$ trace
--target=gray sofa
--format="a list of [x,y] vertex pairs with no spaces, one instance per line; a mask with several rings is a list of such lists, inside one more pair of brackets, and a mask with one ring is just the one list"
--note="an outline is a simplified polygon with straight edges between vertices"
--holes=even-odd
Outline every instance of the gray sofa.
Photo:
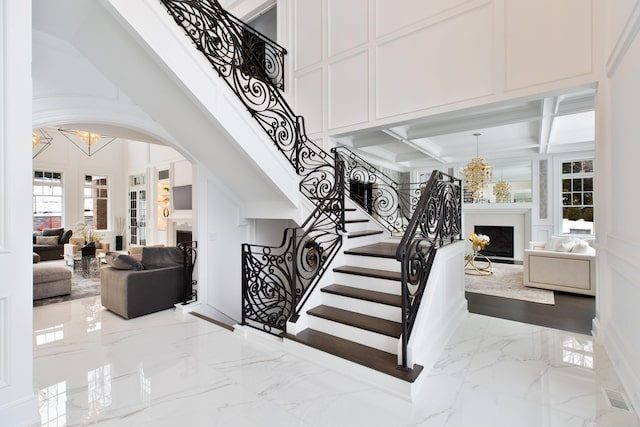
[[66,230],[63,228],[54,228],[56,229],[46,228],[41,231],[37,231],[33,233],[33,252],[38,254],[40,257],[40,261],[55,260],[63,259],[64,249],[64,245],[69,242],[69,240],[72,235],[72,230]]
[[101,292],[101,302],[104,307],[126,319],[132,318],[171,308],[176,304],[185,300],[185,274],[184,255],[182,249],[175,247],[145,247],[142,251],[142,261],[131,256],[112,252],[107,253],[106,258],[108,265],[101,268],[100,278]]

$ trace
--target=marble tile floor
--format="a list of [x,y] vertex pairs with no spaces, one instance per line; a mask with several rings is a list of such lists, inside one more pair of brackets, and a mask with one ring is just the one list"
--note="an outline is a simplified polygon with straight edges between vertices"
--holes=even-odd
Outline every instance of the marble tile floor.
[[126,321],[103,309],[98,296],[34,308],[34,387],[39,397],[42,426],[276,426],[533,426],[640,426],[634,413],[609,407],[602,388],[622,391],[620,383],[603,349],[587,336],[473,314],[468,315],[429,374],[425,386],[412,404],[361,382],[287,353],[279,343],[244,337],[197,317],[169,310]]

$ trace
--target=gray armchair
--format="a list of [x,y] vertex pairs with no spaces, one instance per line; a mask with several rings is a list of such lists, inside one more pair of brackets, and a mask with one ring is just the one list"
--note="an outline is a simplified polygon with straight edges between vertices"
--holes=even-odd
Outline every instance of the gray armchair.
[[148,248],[144,247],[142,253],[142,262],[131,256],[110,252],[106,256],[108,265],[102,268],[100,275],[102,305],[109,310],[127,319],[136,317],[173,307],[177,303],[185,301],[185,275],[184,252],[178,247]]

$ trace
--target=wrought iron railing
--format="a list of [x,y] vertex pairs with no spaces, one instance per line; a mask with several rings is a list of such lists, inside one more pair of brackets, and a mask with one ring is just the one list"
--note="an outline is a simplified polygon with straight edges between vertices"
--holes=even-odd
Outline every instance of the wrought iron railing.
[[[316,284],[341,246],[339,234],[344,228],[344,207],[343,174],[333,157],[309,140],[306,134],[303,117],[295,115],[280,91],[283,87],[283,57],[286,51],[224,10],[216,0],[160,0],[178,25],[182,27],[198,49],[229,86],[301,177],[300,191],[317,206],[301,228],[285,230],[283,242],[279,247],[272,247],[246,244],[242,246],[243,282],[243,318],[271,333],[283,332],[287,319],[295,317],[300,301],[305,298],[305,293]],[[253,47],[265,45],[265,57]]]
[[407,346],[424,292],[437,249],[446,244],[462,239],[461,222],[462,192],[461,180],[445,174],[439,171],[433,171],[397,249],[396,258],[401,263],[402,291],[402,337],[402,367],[407,369]]
[[348,193],[350,198],[360,205],[367,213],[388,231],[392,234],[402,234],[407,227],[421,196],[424,183],[399,183],[362,158],[344,146],[339,146],[331,150],[345,163],[344,171],[345,189]]
[[176,244],[183,252],[184,274],[184,294],[182,303],[186,304],[197,301],[197,281],[193,277],[193,273],[197,259],[197,241],[187,241]]
[[223,9],[217,0],[160,0],[165,6],[178,25],[185,29],[197,48],[207,57],[221,77],[226,78],[232,77],[236,69],[240,69],[243,73],[254,78],[270,83],[278,89],[284,90],[284,57],[287,52],[284,48]]

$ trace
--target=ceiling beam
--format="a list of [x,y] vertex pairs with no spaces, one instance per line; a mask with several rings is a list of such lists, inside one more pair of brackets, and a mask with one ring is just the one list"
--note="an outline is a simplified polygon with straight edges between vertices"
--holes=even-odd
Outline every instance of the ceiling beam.
[[547,154],[549,150],[550,136],[553,124],[553,120],[559,108],[559,100],[557,96],[543,99],[542,108],[542,118],[540,122],[539,141],[539,154]]
[[540,120],[541,110],[539,102],[531,102],[504,111],[497,114],[495,111],[484,111],[473,114],[468,114],[461,117],[449,117],[446,119],[424,121],[420,124],[410,125],[407,138],[413,139],[471,131],[479,129],[499,126],[536,120]]
[[441,163],[446,163],[446,161],[444,160],[437,154],[418,143],[402,135],[395,130],[389,129],[382,129],[382,132],[390,136],[407,145],[413,149],[419,152],[423,153],[429,157]]

